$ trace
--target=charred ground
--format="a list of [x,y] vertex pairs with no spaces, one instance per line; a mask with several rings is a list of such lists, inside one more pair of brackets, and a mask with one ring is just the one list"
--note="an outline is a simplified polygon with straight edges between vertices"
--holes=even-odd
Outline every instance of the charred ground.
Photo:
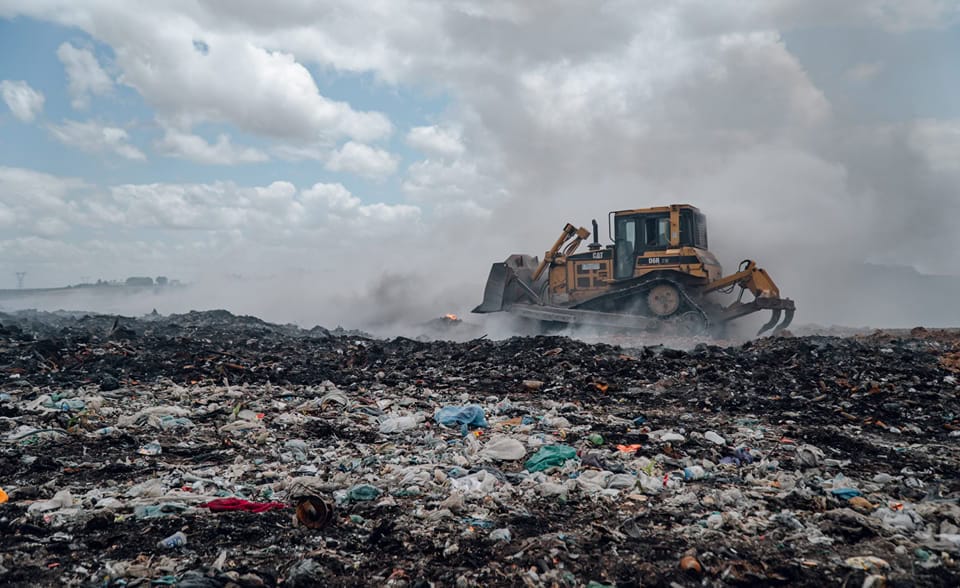
[[[570,585],[769,584],[812,585],[858,583],[874,573],[893,585],[957,585],[960,550],[960,394],[957,386],[960,337],[940,332],[764,339],[729,348],[702,344],[686,352],[660,347],[625,348],[552,336],[454,342],[372,339],[355,332],[299,329],[217,311],[137,319],[67,313],[0,314],[0,485],[11,497],[0,509],[0,583],[12,585],[176,583],[181,586],[262,585],[454,585]],[[284,481],[304,474],[324,480],[333,491],[364,482],[383,490],[376,501],[340,501],[332,526],[316,531],[293,524],[291,510],[213,513],[197,506],[202,496],[235,495],[257,500],[284,499]],[[522,462],[483,459],[483,444],[495,434],[523,440],[529,458],[541,444],[560,443],[576,447],[580,458],[545,474],[528,474]],[[436,426],[430,419],[437,407],[481,404],[491,425],[478,436]],[[585,471],[636,474],[636,487],[614,491],[585,483]],[[378,423],[397,414],[426,416],[420,427],[397,433],[382,433]],[[191,425],[168,428],[148,414],[151,407],[176,407]],[[134,507],[177,500],[190,508],[160,516],[138,515]],[[61,509],[28,509],[68,489],[74,502]],[[155,543],[180,529],[189,537],[186,547],[162,551]],[[493,481],[479,491],[452,482],[482,473]],[[155,479],[162,494],[137,495],[136,487]],[[708,474],[684,481],[684,468],[700,465]],[[137,452],[153,440],[163,449],[157,456]],[[490,531],[509,528],[509,541],[490,540]],[[884,563],[857,565],[855,556],[874,556]],[[243,410],[257,415],[247,430],[243,426]],[[723,436],[721,445],[705,438],[707,430]],[[451,494],[463,495],[463,505],[450,504]],[[845,487],[864,500],[850,502]],[[750,458],[730,460],[745,448]]]

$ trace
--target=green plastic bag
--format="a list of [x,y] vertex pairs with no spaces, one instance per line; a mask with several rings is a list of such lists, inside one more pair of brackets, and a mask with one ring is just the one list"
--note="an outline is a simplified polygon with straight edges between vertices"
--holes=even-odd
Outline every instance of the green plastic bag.
[[525,462],[525,468],[530,472],[535,472],[542,471],[548,468],[562,465],[569,459],[576,458],[576,449],[570,446],[557,444],[559,445],[548,445],[544,446],[535,454]]
[[373,486],[365,484],[359,484],[361,485],[356,485],[350,488],[348,492],[348,499],[352,501],[368,501],[376,499],[381,493],[379,489]]

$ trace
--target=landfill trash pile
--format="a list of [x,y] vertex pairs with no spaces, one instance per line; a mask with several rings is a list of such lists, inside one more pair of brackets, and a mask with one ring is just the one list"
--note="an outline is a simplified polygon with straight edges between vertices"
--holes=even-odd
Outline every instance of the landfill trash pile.
[[371,339],[355,332],[297,329],[218,311],[139,319],[25,312],[0,318],[0,585],[184,586],[505,586],[770,585],[957,586],[960,574],[960,335],[935,331],[855,337],[769,338],[729,347],[700,344],[685,352],[662,347],[624,348],[552,336],[455,342]]

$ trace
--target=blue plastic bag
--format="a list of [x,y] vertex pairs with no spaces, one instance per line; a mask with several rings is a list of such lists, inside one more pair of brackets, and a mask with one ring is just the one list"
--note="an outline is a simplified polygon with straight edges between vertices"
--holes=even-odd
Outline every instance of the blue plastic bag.
[[464,436],[470,427],[488,427],[483,408],[477,405],[468,405],[466,406],[453,406],[441,408],[435,415],[435,421],[442,426],[453,426],[460,425]]

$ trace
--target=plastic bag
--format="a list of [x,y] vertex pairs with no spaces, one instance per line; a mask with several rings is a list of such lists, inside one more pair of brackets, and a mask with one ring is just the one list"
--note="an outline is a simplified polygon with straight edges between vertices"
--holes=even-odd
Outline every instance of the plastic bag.
[[465,406],[452,406],[441,408],[435,415],[435,421],[442,426],[451,426],[461,425],[462,431],[465,435],[469,427],[488,427],[483,408],[478,405],[469,405]]
[[522,459],[526,455],[526,450],[522,442],[512,438],[503,436],[498,436],[492,438],[485,444],[480,452],[481,455],[500,461],[514,461]]
[[555,445],[547,445],[543,447],[526,462],[523,466],[530,472],[535,472],[542,471],[551,467],[561,466],[568,460],[576,457],[576,450],[572,447],[567,445],[557,444]]

